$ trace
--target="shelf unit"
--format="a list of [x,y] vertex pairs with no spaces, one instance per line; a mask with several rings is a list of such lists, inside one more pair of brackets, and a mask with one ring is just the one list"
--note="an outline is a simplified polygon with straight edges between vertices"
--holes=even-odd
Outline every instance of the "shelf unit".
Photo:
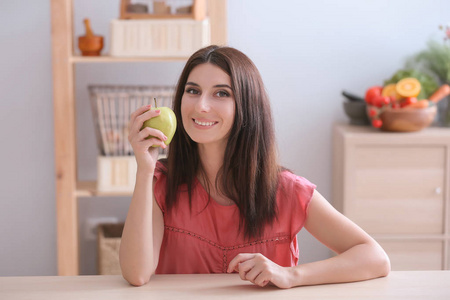
[[[54,138],[56,194],[57,254],[58,275],[79,275],[79,251],[77,203],[77,197],[106,196],[123,196],[123,194],[107,193],[99,193],[96,189],[96,182],[78,182],[77,171],[75,105],[76,101],[74,93],[75,79],[74,72],[75,64],[84,63],[149,62],[166,62],[187,60],[187,58],[164,57],[152,58],[120,58],[107,56],[89,57],[75,56],[73,8],[73,0],[51,0],[52,67],[53,75]],[[208,0],[208,13],[211,29],[211,44],[227,45],[227,0]]]
[[450,129],[431,127],[418,132],[402,133],[382,132],[369,126],[355,126],[338,124],[334,127],[333,192],[333,205],[340,211],[359,225],[381,244],[390,258],[393,270],[449,270],[450,263]]

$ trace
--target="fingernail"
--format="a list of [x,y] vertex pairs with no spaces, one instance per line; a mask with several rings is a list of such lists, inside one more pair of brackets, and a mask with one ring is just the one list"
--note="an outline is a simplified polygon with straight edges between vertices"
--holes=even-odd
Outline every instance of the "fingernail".
[[160,113],[160,110],[155,110],[156,113]]
[[148,105],[145,107],[150,108],[151,108],[151,105]]
[[164,136],[164,140],[167,140],[167,138],[168,137]]

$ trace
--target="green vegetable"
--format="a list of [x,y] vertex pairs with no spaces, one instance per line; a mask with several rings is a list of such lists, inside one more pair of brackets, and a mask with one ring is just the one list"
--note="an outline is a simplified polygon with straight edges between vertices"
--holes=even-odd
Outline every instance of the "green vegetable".
[[430,75],[421,71],[414,69],[409,69],[407,70],[400,70],[395,73],[392,77],[384,82],[385,86],[392,83],[396,83],[402,79],[412,77],[417,79],[421,84],[421,91],[417,98],[418,100],[427,99],[435,92],[439,86],[437,81]]
[[421,52],[415,57],[416,61],[424,64],[426,68],[436,74],[443,83],[450,83],[450,45],[446,43],[446,44],[439,43],[433,40],[428,42],[428,49]]

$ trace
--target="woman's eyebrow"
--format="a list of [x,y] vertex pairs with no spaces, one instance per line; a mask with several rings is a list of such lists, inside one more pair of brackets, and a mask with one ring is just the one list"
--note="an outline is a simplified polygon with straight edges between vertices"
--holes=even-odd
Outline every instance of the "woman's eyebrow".
[[[231,91],[231,87],[229,85],[225,84],[217,84],[219,85],[214,85],[215,88],[229,88]],[[192,82],[187,82],[185,85],[185,86],[190,85],[200,87],[200,85],[196,83]]]
[[231,90],[231,87],[229,85],[225,84],[220,84],[218,85],[213,86],[215,87],[219,87],[219,88],[223,87],[228,88]]

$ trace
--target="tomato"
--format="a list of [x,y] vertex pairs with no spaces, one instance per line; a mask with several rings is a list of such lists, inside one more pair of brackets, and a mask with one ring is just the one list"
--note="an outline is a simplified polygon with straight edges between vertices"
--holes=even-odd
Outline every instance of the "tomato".
[[397,109],[400,108],[400,104],[398,102],[394,101],[393,103],[392,101],[392,107],[393,109]]
[[383,100],[382,98],[382,104],[385,105],[389,105],[391,101],[391,98],[388,96],[382,96]]
[[376,120],[372,120],[372,126],[376,128],[380,128],[382,125],[382,121],[379,119],[374,119]]
[[417,103],[418,101],[416,97],[408,97],[404,99],[400,104],[401,107],[404,107],[414,103]]
[[393,103],[398,101],[400,99],[398,99],[394,96],[389,96],[390,98],[390,102]]
[[370,108],[369,111],[369,116],[373,118],[374,117],[378,114],[377,110],[373,108]]
[[375,98],[380,97],[383,89],[383,87],[379,86],[373,86],[366,91],[365,100],[368,104],[373,105],[374,105]]
[[372,101],[372,105],[374,105],[380,108],[384,106],[384,105],[388,105],[390,102],[390,97],[388,96],[383,96],[379,95],[379,96],[374,97]]

